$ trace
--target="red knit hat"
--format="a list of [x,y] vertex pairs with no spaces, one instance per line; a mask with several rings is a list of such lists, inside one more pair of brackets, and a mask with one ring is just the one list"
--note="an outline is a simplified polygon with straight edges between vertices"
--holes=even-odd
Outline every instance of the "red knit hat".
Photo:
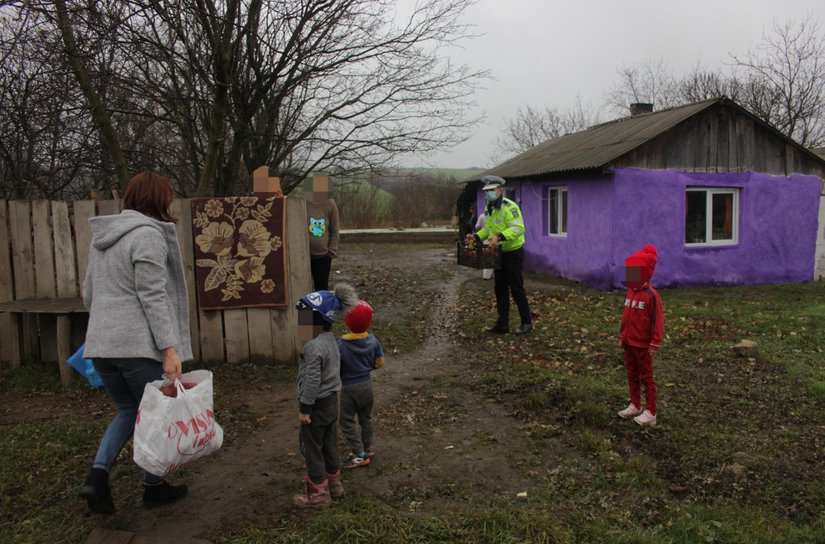
[[370,327],[374,311],[372,307],[367,302],[363,301],[360,301],[349,311],[344,316],[345,322],[349,330],[353,333],[360,334],[368,331]]
[[641,250],[637,251],[625,260],[625,267],[639,267],[641,270],[641,282],[649,281],[653,276],[657,262],[658,252],[656,247],[652,244],[648,244]]

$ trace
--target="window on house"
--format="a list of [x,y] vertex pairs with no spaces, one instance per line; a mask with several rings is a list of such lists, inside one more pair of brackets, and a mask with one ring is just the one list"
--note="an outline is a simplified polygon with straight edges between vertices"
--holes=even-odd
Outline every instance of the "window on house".
[[566,236],[567,232],[568,192],[567,188],[548,188],[548,234],[552,236]]
[[686,197],[685,222],[685,244],[690,245],[731,245],[737,243],[738,233],[738,189],[687,189]]

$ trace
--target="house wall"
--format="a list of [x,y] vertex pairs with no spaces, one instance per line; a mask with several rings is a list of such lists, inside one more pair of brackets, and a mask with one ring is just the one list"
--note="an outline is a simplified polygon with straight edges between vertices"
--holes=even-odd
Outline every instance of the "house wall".
[[[532,271],[553,274],[591,285],[607,287],[606,279],[611,276],[608,259],[613,241],[610,211],[613,205],[612,175],[600,175],[521,184],[517,185],[516,195],[525,219],[526,232],[525,249],[525,268]],[[548,236],[548,209],[546,191],[547,187],[568,187],[568,235],[564,237]]]
[[[659,263],[656,270],[654,284],[660,286],[678,286],[708,284],[749,284],[799,282],[813,279],[821,183],[819,177],[796,175],[789,178],[755,173],[695,173],[630,169],[615,169],[612,230],[614,241],[610,260],[613,287],[621,287],[624,273],[621,267],[626,256],[648,243],[654,243],[659,249]],[[739,188],[739,242],[734,246],[693,248],[684,245],[684,222],[685,191],[688,186],[725,187]]]

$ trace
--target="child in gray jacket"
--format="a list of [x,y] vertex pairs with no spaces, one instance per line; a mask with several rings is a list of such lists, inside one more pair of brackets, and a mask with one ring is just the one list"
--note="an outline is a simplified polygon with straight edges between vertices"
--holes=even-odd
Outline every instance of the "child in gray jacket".
[[331,330],[337,310],[352,308],[358,299],[354,289],[346,284],[337,284],[334,291],[318,291],[302,296],[297,305],[298,313],[298,338],[306,342],[301,351],[299,360],[297,390],[299,401],[298,419],[301,425],[299,437],[300,448],[307,464],[306,493],[293,496],[293,504],[303,507],[328,507],[332,497],[341,497],[345,493],[340,478],[340,463],[337,446],[338,393],[341,389],[340,370],[340,356]]

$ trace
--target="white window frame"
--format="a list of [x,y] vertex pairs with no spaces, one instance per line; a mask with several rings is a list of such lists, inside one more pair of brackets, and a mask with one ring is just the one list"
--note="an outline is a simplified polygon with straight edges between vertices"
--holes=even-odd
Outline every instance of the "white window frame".
[[[567,218],[569,224],[569,192],[567,186],[554,186],[547,189],[547,200],[548,204],[547,217],[547,235],[551,237],[558,237],[562,238],[567,237],[567,229],[562,218]],[[557,207],[557,217],[559,222],[558,229],[559,232],[553,233],[551,202],[552,202],[551,193],[558,190]],[[563,194],[567,194],[567,211],[563,207],[564,201]]]
[[[707,247],[730,246],[738,244],[739,208],[739,196],[740,190],[736,188],[689,187],[686,190],[685,198],[687,199],[687,193],[695,192],[702,192],[706,194],[706,210],[705,231],[706,237],[712,238],[703,242],[688,242],[685,235],[685,247]],[[732,234],[732,239],[712,240],[713,232],[713,205],[712,207],[713,196],[718,194],[733,195],[731,224]]]

